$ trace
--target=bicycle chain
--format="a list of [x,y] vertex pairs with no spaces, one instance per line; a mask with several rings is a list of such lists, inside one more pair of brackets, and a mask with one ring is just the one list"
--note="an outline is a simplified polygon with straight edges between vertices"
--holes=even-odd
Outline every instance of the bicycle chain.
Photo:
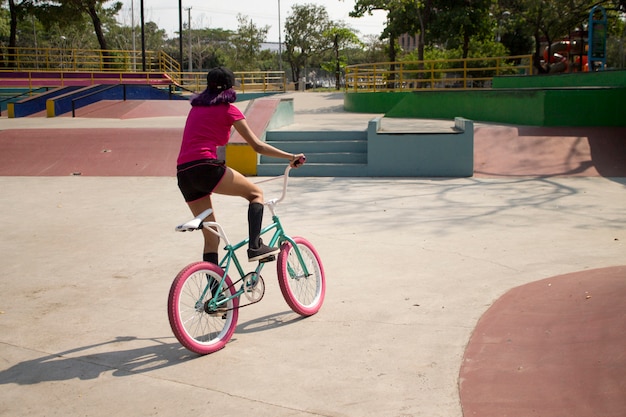
[[[245,304],[241,304],[236,308],[239,308],[246,307],[259,302],[263,299],[265,292],[264,290],[262,294],[259,299],[255,301],[251,301]],[[243,277],[233,283],[232,284],[230,288],[234,290],[238,285],[240,282],[243,286],[244,284],[243,280],[247,278],[248,275],[253,274],[251,273]],[[261,275],[259,275],[257,285],[263,280]],[[223,310],[224,312],[234,310],[233,308],[231,308]],[[240,298],[241,301],[241,295],[239,298]],[[263,285],[265,284],[260,284]]]

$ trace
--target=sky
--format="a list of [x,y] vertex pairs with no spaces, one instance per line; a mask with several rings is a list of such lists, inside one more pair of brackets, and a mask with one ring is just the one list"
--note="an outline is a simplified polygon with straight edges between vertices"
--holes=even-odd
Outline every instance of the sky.
[[[183,27],[187,26],[189,13],[187,9],[191,6],[191,28],[220,28],[230,30],[236,30],[238,26],[237,17],[239,13],[251,19],[257,27],[270,26],[267,37],[267,42],[278,42],[279,38],[279,2],[280,4],[280,26],[283,32],[281,38],[284,42],[284,29],[285,19],[290,15],[293,5],[300,4],[314,4],[326,7],[330,20],[344,23],[358,31],[360,35],[378,35],[382,32],[386,13],[378,11],[372,16],[365,16],[361,18],[352,18],[348,16],[354,7],[354,0],[235,0],[218,2],[214,0],[182,0],[183,16]],[[143,0],[144,8],[144,22],[153,21],[171,37],[179,30],[179,0]],[[141,0],[120,0],[124,6],[117,16],[121,24],[130,26],[133,14],[136,25],[140,25],[141,5]]]

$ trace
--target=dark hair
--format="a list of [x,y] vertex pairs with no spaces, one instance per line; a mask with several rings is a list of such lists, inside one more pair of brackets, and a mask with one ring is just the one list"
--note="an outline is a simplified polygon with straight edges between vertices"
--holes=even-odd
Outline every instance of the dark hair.
[[209,71],[207,75],[207,87],[210,91],[214,92],[218,92],[226,90],[232,88],[234,84],[235,78],[234,73],[230,69],[223,67],[216,67]]
[[191,106],[207,106],[225,103],[232,103],[236,101],[237,96],[235,90],[232,89],[235,79],[234,73],[230,69],[223,67],[217,67],[209,71],[207,75],[207,88],[200,94],[194,97],[191,101]]

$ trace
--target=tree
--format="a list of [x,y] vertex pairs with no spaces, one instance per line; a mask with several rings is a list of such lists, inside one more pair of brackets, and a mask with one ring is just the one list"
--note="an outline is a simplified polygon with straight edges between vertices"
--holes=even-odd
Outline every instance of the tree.
[[397,48],[396,41],[402,34],[419,34],[419,43],[418,48],[419,56],[423,59],[424,46],[426,45],[426,34],[428,30],[433,0],[357,0],[354,9],[350,12],[350,16],[355,17],[361,17],[367,14],[371,14],[376,10],[382,10],[387,12],[387,24],[381,35],[381,39],[387,39],[389,43],[389,61],[393,62],[397,61]]
[[567,37],[575,28],[581,28],[586,23],[590,9],[597,3],[592,0],[523,0],[525,19],[532,29],[535,40],[535,55],[533,62],[539,72],[550,72],[550,65],[541,66],[543,48],[541,44],[543,39],[547,45],[547,55],[549,59],[552,55],[551,45],[554,41],[560,38]]
[[31,1],[29,0],[15,1],[17,0],[8,0],[9,6],[10,21],[9,24],[9,41],[8,45],[9,55],[9,66],[12,67],[14,66],[15,56],[15,49],[14,49],[17,45],[17,39],[18,21],[20,16],[24,14],[25,9],[31,5]]
[[321,54],[325,51],[330,49],[328,40],[324,35],[331,25],[326,10],[321,6],[310,4],[303,5],[293,5],[291,15],[287,17],[285,24],[285,43],[287,59],[291,67],[293,78],[296,82],[301,79],[303,70],[306,66],[308,60],[315,54]]
[[[185,30],[184,36],[191,36],[192,42],[192,55],[193,67],[197,69],[207,69],[219,66],[233,66],[229,61],[232,51],[230,40],[234,35],[233,31],[218,28],[214,29],[208,28],[202,29],[193,29],[190,34]],[[179,37],[164,40],[163,50],[171,56],[179,56]],[[184,44],[184,49],[189,47],[188,37]],[[189,52],[187,48],[182,54],[188,57]]]
[[82,23],[86,17],[90,20],[99,46],[102,51],[103,60],[106,65],[115,59],[108,50],[107,39],[105,38],[104,23],[109,23],[113,24],[115,21],[114,16],[118,13],[122,6],[121,2],[116,2],[108,9],[102,5],[110,0],[33,0],[29,5],[42,23],[48,28],[58,24],[59,27],[67,27]]
[[387,39],[389,43],[389,57],[390,65],[388,79],[388,88],[394,88],[396,76],[396,65],[398,48],[396,43],[398,38],[404,34],[414,35],[419,33],[418,54],[420,60],[424,60],[424,50],[426,43],[426,34],[429,23],[433,0],[393,0],[389,1],[381,0],[356,0],[355,9],[349,14],[354,17],[359,17],[367,13],[371,14],[375,10],[387,10],[387,24],[381,36],[381,39]]
[[259,70],[257,58],[261,50],[261,43],[265,42],[270,26],[258,27],[254,24],[252,20],[241,14],[237,14],[238,26],[237,32],[232,36],[231,41],[234,52],[232,69],[241,71],[252,70]]
[[340,54],[344,48],[363,46],[356,33],[351,29],[340,24],[336,24],[331,27],[323,34],[332,41],[333,48],[334,68],[331,66],[322,67],[330,72],[334,70],[335,76],[335,86],[336,90],[340,90],[341,68],[345,66],[346,58]]
[[[111,0],[33,0],[36,6],[42,9],[44,15],[53,15],[61,21],[67,23],[78,20],[83,16],[88,16],[92,24],[100,49],[104,50],[108,49],[107,41],[103,27],[103,21],[110,22],[114,21],[114,16],[118,13],[122,6],[122,2],[116,2],[108,9],[103,5]],[[46,19],[39,19],[43,21]]]
[[469,53],[470,40],[474,38],[481,40],[493,39],[493,29],[491,13],[492,0],[437,0],[436,5],[436,12],[433,16],[433,20],[431,26],[431,31],[435,39],[446,43],[447,48],[455,49],[460,46],[462,51],[462,58],[467,58]]

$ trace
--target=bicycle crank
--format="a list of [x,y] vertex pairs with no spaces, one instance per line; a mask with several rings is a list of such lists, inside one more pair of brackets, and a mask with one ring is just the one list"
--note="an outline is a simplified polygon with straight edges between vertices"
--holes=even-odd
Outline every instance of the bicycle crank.
[[252,272],[243,277],[243,287],[244,293],[246,297],[251,303],[255,303],[261,300],[265,292],[265,288],[264,281],[260,274]]

